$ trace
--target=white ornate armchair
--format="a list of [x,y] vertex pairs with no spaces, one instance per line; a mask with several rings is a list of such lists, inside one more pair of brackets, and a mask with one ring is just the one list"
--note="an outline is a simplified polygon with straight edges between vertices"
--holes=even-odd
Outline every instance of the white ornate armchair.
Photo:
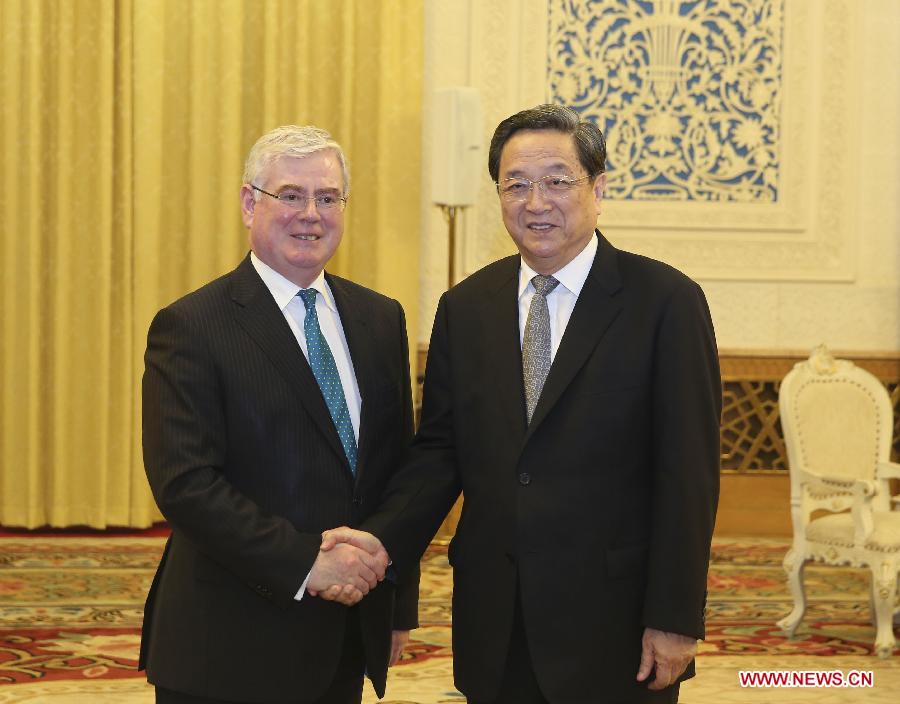
[[793,544],[783,561],[794,603],[792,612],[777,624],[791,638],[805,613],[806,603],[803,582],[803,567],[809,559],[832,565],[847,564],[871,569],[871,604],[876,631],[875,649],[880,658],[890,657],[894,649],[893,620],[900,567],[900,511],[893,511],[889,479],[900,479],[900,464],[889,462],[893,423],[891,400],[880,380],[847,360],[835,360],[824,346],[819,346],[805,362],[796,364],[783,380],[779,393],[779,405],[790,470]]

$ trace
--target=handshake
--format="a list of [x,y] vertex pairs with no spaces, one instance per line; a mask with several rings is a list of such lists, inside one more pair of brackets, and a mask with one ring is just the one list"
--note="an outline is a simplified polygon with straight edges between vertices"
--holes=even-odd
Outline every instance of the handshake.
[[390,562],[388,554],[378,538],[371,534],[346,527],[341,527],[323,532],[320,550],[309,576],[306,589],[310,595],[349,606],[357,603],[385,577],[385,572]]

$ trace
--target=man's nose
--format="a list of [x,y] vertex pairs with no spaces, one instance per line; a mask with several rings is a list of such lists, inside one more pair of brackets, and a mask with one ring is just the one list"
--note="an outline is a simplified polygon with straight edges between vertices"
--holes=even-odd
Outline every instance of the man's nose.
[[526,207],[529,211],[544,211],[550,207],[549,199],[546,196],[541,183],[533,183],[527,195],[525,203]]
[[309,198],[304,202],[303,206],[297,209],[298,214],[301,219],[308,220],[317,220],[321,218],[317,207],[315,198]]

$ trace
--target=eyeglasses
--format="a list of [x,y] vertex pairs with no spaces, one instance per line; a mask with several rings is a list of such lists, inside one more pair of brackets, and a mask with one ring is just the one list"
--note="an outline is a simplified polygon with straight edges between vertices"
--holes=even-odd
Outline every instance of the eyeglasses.
[[294,210],[306,210],[310,200],[314,201],[316,210],[321,211],[343,210],[346,204],[347,198],[340,196],[335,192],[321,193],[312,197],[289,188],[275,194],[266,191],[250,183],[251,188],[275,199]]
[[586,176],[579,178],[574,178],[558,175],[547,175],[535,181],[524,178],[510,178],[494,183],[502,200],[509,202],[517,202],[527,200],[533,188],[537,186],[544,197],[562,199],[567,198],[572,191],[581,183],[592,177]]

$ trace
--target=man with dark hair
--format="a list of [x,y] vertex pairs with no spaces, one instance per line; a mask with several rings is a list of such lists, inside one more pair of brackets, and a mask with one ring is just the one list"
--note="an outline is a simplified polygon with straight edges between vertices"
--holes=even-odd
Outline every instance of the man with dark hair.
[[[149,329],[143,381],[143,446],[146,471],[155,499],[173,530],[147,598],[139,668],[145,668],[159,704],[267,703],[360,704],[365,672],[383,697],[388,665],[397,660],[417,617],[417,563],[382,583],[388,556],[344,545],[340,552],[320,550],[322,530],[340,525],[356,525],[370,513],[392,472],[401,464],[413,429],[405,316],[398,302],[323,270],[341,242],[350,178],[342,149],[323,129],[288,125],[261,136],[248,155],[240,195],[242,218],[249,232],[250,253],[236,269],[159,311]],[[364,603],[349,609],[314,596],[336,580],[369,595]]]
[[[692,676],[696,640],[703,637],[706,575],[718,494],[721,388],[713,326],[700,286],[666,264],[615,249],[595,228],[605,184],[605,147],[601,131],[566,108],[544,104],[501,121],[490,144],[489,169],[497,187],[504,223],[520,253],[487,266],[441,296],[428,353],[421,424],[406,467],[393,478],[377,512],[361,524],[384,544],[395,566],[414,564],[462,489],[465,505],[448,555],[454,573],[453,638],[455,683],[471,702],[501,704],[676,702],[680,681]],[[372,536],[344,529],[330,532],[325,546],[344,540],[374,550],[380,545]],[[354,591],[327,591],[331,598]]]
[[606,146],[602,131],[591,121],[582,121],[574,111],[555,105],[542,105],[517,113],[502,121],[496,129],[489,148],[488,161],[488,169],[490,177],[495,184],[499,184],[499,177],[501,154],[507,141],[519,130],[550,130],[571,135],[578,160],[589,177],[596,177],[605,171]]

